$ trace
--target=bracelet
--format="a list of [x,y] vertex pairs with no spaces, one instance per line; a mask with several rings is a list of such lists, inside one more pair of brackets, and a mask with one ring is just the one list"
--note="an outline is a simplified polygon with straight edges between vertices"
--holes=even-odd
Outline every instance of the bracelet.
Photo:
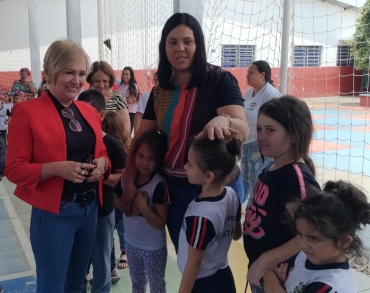
[[230,116],[226,114],[220,114],[219,116],[225,117],[228,118],[229,122],[229,128],[232,128],[232,120]]
[[102,158],[106,161],[105,162],[104,172],[105,174],[108,169],[109,165],[108,160],[104,157],[99,157]]

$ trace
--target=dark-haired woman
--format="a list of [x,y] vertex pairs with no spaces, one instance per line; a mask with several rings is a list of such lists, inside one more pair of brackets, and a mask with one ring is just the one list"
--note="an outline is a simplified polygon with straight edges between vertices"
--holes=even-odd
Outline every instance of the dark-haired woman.
[[[168,19],[162,31],[159,49],[159,62],[157,74],[159,85],[153,88],[140,127],[135,135],[132,145],[135,144],[136,137],[140,137],[142,133],[152,130],[162,130],[168,135],[168,148],[164,163],[164,171],[172,198],[168,218],[168,227],[171,239],[177,251],[179,235],[185,212],[190,202],[201,193],[201,187],[189,183],[184,166],[187,162],[188,140],[194,136],[198,139],[206,137],[212,140],[216,137],[223,140],[235,135],[243,142],[248,134],[248,127],[245,117],[243,100],[237,81],[233,75],[217,67],[207,63],[204,36],[199,23],[193,16],[185,13],[176,13]],[[129,158],[127,162],[124,179],[123,204],[124,211],[128,215],[132,214],[132,202],[137,190],[135,183],[137,171]]]
[[252,198],[250,196],[253,192],[255,186],[259,175],[262,171],[271,161],[271,159],[266,157],[262,160],[257,140],[257,119],[259,108],[266,102],[274,98],[278,98],[282,95],[274,86],[271,77],[271,69],[269,65],[266,61],[260,60],[252,63],[248,69],[247,82],[250,87],[247,91],[244,97],[245,113],[250,130],[248,137],[242,148],[241,171],[243,180],[244,194],[244,198],[240,201],[245,202],[249,197],[247,207],[251,202]]
[[139,98],[139,91],[136,80],[135,81],[134,73],[133,69],[128,66],[123,69],[121,78],[121,82],[119,86],[117,91],[124,95],[126,99],[128,105],[128,109],[130,118],[131,127],[130,134],[132,131],[134,126],[135,116],[136,115]]

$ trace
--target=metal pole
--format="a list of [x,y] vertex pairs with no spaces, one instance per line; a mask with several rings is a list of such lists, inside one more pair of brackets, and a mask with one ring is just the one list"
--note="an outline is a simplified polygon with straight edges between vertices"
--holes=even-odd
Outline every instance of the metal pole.
[[80,0],[67,0],[66,3],[67,25],[67,33],[68,39],[70,39],[79,44],[82,45],[81,21],[81,13]]
[[41,81],[41,66],[39,44],[39,29],[38,22],[39,18],[38,11],[38,0],[28,0],[28,7],[29,29],[29,35],[30,51],[31,65],[32,79],[37,88],[40,83]]
[[173,12],[174,14],[180,12],[180,1],[182,0],[173,0]]
[[281,52],[280,75],[280,91],[283,95],[286,94],[287,88],[288,69],[289,61],[289,51],[290,45],[289,47],[290,29],[291,19],[292,1],[294,0],[284,0],[283,11],[283,22],[282,29]]

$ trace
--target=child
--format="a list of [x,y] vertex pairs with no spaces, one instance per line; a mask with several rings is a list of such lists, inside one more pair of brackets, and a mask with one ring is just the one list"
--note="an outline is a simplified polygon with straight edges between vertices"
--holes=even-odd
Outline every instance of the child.
[[[145,293],[147,285],[148,279],[151,293],[161,293],[166,292],[165,274],[165,270],[167,258],[167,249],[165,227],[167,221],[168,205],[170,202],[167,185],[164,178],[159,173],[162,167],[167,145],[166,137],[164,134],[151,131],[145,133],[139,137],[132,150],[132,159],[138,171],[136,179],[136,184],[138,191],[134,201],[136,212],[136,216],[130,217],[123,216],[125,231],[125,241],[127,258],[130,270],[130,275],[132,283],[132,292],[139,293]],[[123,179],[121,183],[123,185]]]
[[310,111],[306,103],[292,96],[284,96],[278,99],[273,99],[262,105],[259,111],[257,125],[257,139],[262,156],[272,157],[274,161],[267,166],[260,175],[254,190],[254,197],[251,205],[247,208],[243,230],[244,247],[249,260],[248,279],[252,285],[252,292],[263,292],[263,285],[259,286],[260,280],[268,268],[288,259],[299,251],[299,247],[293,245],[293,249],[289,249],[287,255],[279,253],[271,253],[260,258],[261,255],[270,250],[277,248],[293,239],[295,235],[287,230],[282,224],[287,211],[292,214],[298,201],[306,196],[307,190],[311,185],[320,188],[314,177],[315,171],[313,164],[308,155],[309,147],[313,132],[313,125]]
[[[123,120],[116,112],[112,111],[108,111],[102,124],[103,130],[111,135],[120,141],[127,155],[127,153],[131,142],[131,138],[127,132],[126,132]],[[116,267],[115,252],[115,247],[113,242],[113,247],[111,257],[111,265],[112,275],[116,268],[120,269],[124,269],[128,267],[126,253],[124,235],[123,211],[116,207],[115,210],[115,226],[119,239],[120,246],[121,252],[119,260]],[[114,188],[114,191],[117,196],[121,198],[122,192],[120,181]],[[116,279],[112,278],[112,284]]]
[[16,91],[13,95],[13,105],[15,105],[15,104],[23,101],[24,100],[24,96],[20,92]]
[[177,261],[179,269],[183,273],[179,293],[201,292],[226,293],[235,293],[236,291],[233,275],[228,264],[227,254],[231,244],[231,239],[238,240],[241,236],[241,208],[239,200],[232,188],[224,186],[225,180],[235,167],[236,163],[236,157],[240,155],[241,141],[235,138],[228,142],[216,139],[212,142],[207,138],[193,141],[188,153],[188,163],[184,166],[190,183],[202,186],[202,192],[190,204],[185,214],[179,237],[179,247]]
[[[111,265],[110,261],[113,244],[113,233],[115,221],[114,218],[114,194],[113,187],[119,180],[122,172],[125,166],[126,158],[126,154],[121,144],[117,139],[102,131],[103,140],[106,147],[108,156],[111,161],[112,166],[111,173],[108,179],[103,182],[103,205],[98,207],[98,223],[92,253],[91,258],[91,262],[93,266],[93,273],[92,292],[109,292],[111,287],[112,277],[115,281],[119,281],[119,277],[114,273],[111,272]],[[98,91],[90,89],[81,93],[78,98],[79,101],[87,102],[96,109],[101,120],[103,121],[105,116],[105,108],[106,104],[103,95]]]
[[4,102],[0,102],[0,136],[6,143],[6,138],[8,126],[9,122],[10,124],[11,116],[11,112],[6,106],[5,108]]
[[[363,256],[363,244],[358,233],[365,225],[370,224],[370,205],[365,194],[351,184],[341,181],[327,181],[323,191],[318,191],[305,199],[298,207],[294,214],[295,225],[298,235],[298,241],[302,251],[292,259],[293,269],[286,280],[288,264],[283,264],[276,270],[277,274],[270,270],[264,275],[265,288],[266,292],[297,292],[301,293],[320,292],[340,292],[353,293],[357,292],[346,255],[357,258]],[[280,280],[286,284],[284,290],[276,275],[280,276]]]
[[12,101],[11,92],[4,92],[3,105],[11,111],[13,106],[14,105]]

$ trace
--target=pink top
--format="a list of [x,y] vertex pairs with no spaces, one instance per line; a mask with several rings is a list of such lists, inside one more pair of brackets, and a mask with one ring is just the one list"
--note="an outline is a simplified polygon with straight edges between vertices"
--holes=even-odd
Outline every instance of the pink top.
[[[123,94],[126,99],[126,102],[129,95],[129,89],[128,91],[129,85],[125,85],[124,83],[121,83],[119,86],[117,91]],[[128,109],[129,113],[136,113],[137,111],[137,100],[135,103],[129,104],[128,105]],[[139,91],[137,84],[135,84],[137,92]]]

